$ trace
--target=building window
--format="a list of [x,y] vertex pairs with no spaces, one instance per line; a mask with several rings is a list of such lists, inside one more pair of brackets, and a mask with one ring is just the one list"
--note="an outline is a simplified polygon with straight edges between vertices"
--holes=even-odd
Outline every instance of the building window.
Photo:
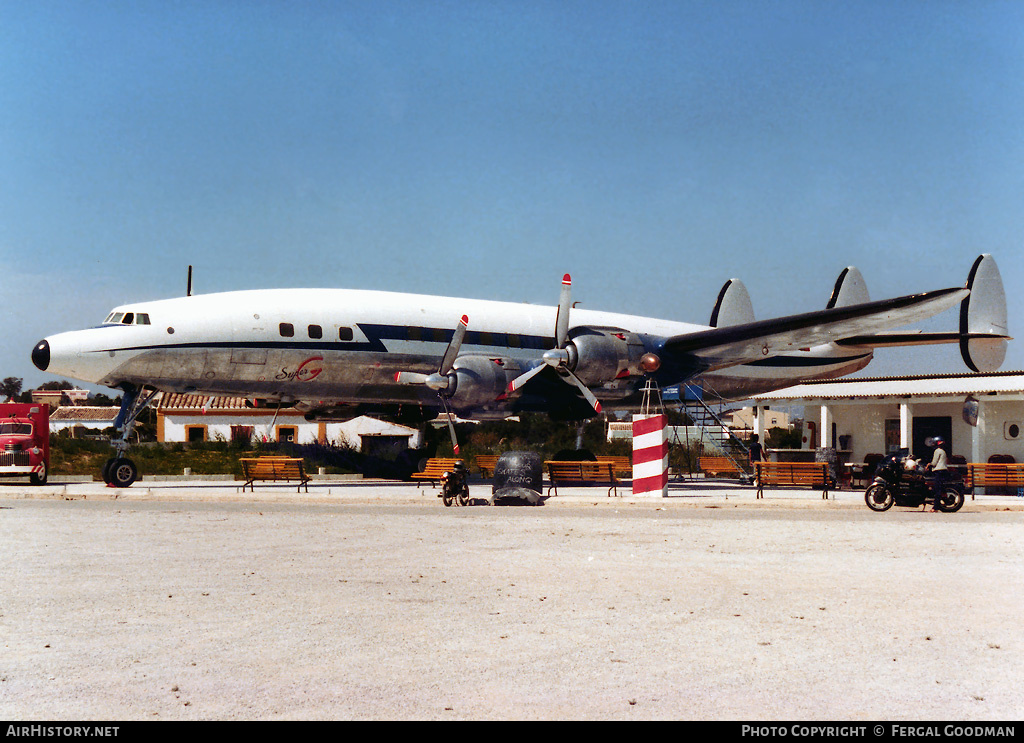
[[296,443],[297,441],[297,427],[293,426],[278,426],[277,437],[279,442]]
[[254,426],[232,425],[231,428],[231,439],[232,443],[250,444],[254,435]]
[[185,438],[188,443],[201,443],[206,441],[207,427],[203,425],[189,425],[185,427]]
[[294,328],[293,324],[289,323],[280,323],[279,328],[281,336],[290,338],[294,336]]

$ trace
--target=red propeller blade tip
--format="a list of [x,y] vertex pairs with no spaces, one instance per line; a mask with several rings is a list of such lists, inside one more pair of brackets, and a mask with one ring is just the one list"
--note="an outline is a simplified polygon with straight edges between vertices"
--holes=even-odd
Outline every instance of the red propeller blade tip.
[[570,274],[566,273],[563,277],[562,282],[565,285],[571,285],[571,278]]
[[463,315],[461,318],[461,324],[465,326],[468,326],[469,319],[467,315]]

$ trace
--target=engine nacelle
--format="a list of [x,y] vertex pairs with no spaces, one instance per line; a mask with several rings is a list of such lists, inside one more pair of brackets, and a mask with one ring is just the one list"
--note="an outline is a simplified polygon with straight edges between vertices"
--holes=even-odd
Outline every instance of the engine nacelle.
[[589,386],[602,385],[624,376],[641,374],[640,361],[645,352],[642,342],[636,334],[617,328],[593,327],[577,327],[570,330],[567,348],[569,355],[569,367],[583,383]]
[[446,395],[455,409],[484,408],[494,404],[507,390],[509,382],[519,374],[519,365],[510,359],[481,356],[460,356],[456,360],[449,378],[453,378],[454,384],[449,386]]

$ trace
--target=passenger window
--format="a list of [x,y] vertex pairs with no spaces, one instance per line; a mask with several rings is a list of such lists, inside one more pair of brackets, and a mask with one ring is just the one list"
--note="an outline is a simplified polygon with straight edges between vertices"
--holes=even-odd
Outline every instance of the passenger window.
[[279,327],[280,335],[283,337],[289,337],[289,338],[294,336],[294,328],[293,324],[289,323],[280,323]]
[[311,339],[321,339],[323,335],[322,329],[320,325],[314,325],[308,325],[308,337]]
[[349,341],[353,340],[353,331],[351,327],[339,327],[339,340],[344,341]]

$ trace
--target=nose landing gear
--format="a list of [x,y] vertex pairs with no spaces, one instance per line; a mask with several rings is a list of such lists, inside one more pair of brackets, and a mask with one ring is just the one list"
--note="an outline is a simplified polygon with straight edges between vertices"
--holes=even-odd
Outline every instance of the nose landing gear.
[[132,460],[126,456],[130,447],[129,440],[138,417],[154,398],[159,390],[154,389],[138,388],[133,385],[123,385],[124,392],[121,409],[113,426],[121,433],[120,437],[110,440],[117,454],[105,463],[102,469],[102,479],[108,486],[120,488],[130,487],[138,478],[138,469]]

